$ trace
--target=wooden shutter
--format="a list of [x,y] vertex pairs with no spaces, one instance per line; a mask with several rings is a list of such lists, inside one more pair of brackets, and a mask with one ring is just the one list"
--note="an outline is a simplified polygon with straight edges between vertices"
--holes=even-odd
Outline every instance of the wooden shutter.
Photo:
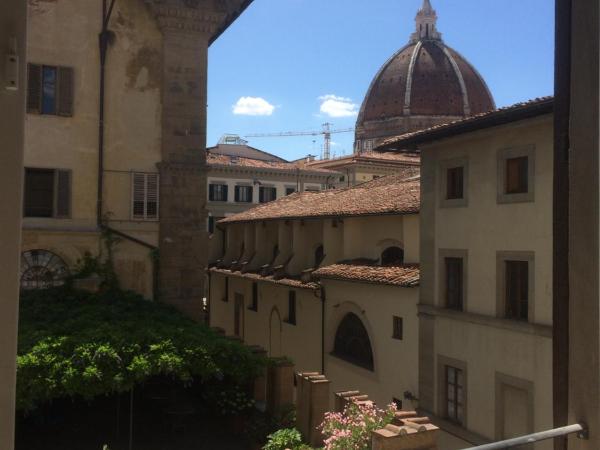
[[74,72],[72,68],[66,67],[59,67],[57,73],[58,80],[57,81],[57,115],[69,117],[73,115],[74,89]]
[[71,172],[67,170],[56,170],[56,178],[55,217],[60,218],[68,218],[71,214]]
[[27,109],[27,113],[41,113],[42,84],[42,66],[37,64],[28,64]]
[[143,219],[145,216],[145,174],[135,173],[134,172],[132,180],[132,214],[134,219]]
[[223,201],[226,202],[228,201],[228,185],[224,185],[222,186],[223,192]]
[[210,201],[214,201],[214,196],[215,186],[214,184],[210,184],[209,187],[209,199]]
[[146,219],[158,219],[159,213],[159,174],[146,174]]

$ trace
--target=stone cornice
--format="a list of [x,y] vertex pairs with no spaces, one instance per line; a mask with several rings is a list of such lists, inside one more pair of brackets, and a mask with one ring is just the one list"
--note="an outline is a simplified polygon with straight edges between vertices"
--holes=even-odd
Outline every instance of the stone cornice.
[[227,10],[217,3],[210,0],[143,0],[150,9],[157,21],[162,31],[176,31],[188,34],[202,34],[209,37],[216,33],[223,24],[227,16]]

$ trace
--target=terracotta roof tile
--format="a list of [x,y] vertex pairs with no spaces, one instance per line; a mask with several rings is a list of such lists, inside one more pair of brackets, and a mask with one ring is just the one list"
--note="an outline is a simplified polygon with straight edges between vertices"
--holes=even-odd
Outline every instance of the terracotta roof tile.
[[306,164],[306,167],[331,167],[343,164],[354,162],[389,163],[401,165],[420,165],[420,155],[413,153],[386,153],[370,151],[332,159],[314,161]]
[[493,110],[444,124],[438,125],[425,129],[393,137],[385,140],[376,150],[384,151],[393,149],[399,151],[419,143],[428,142],[476,130],[499,125],[552,112],[553,108],[554,98],[550,96],[534,99],[509,106]]
[[214,267],[208,270],[215,273],[216,273],[243,278],[255,281],[262,281],[289,287],[305,289],[318,289],[319,285],[314,282],[302,282],[301,280],[293,278],[288,278],[276,279],[272,276],[263,276],[259,274],[250,272],[243,273],[238,271],[234,271],[227,269],[223,269]]
[[335,264],[317,269],[312,275],[317,279],[321,278],[371,283],[392,285],[404,287],[414,287],[419,286],[420,278],[420,270],[419,265],[407,265],[392,267],[367,265],[345,264]]
[[420,181],[418,177],[407,178],[406,174],[402,173],[379,178],[350,188],[312,192],[296,193],[223,219],[219,223],[235,223],[282,219],[364,216],[368,215],[403,214],[415,214],[419,212],[420,206]]
[[298,170],[302,172],[315,172],[334,175],[339,173],[336,171],[314,167],[309,168],[298,163],[293,163],[261,160],[222,154],[207,152],[207,165],[212,166],[250,167],[260,169],[271,169],[294,172]]

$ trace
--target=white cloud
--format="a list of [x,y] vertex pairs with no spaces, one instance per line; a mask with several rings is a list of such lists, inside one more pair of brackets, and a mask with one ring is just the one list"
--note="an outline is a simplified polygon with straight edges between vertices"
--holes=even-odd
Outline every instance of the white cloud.
[[269,102],[264,99],[260,97],[241,97],[236,103],[233,107],[233,113],[237,115],[260,116],[268,116],[272,115],[275,108],[275,106],[270,104]]
[[336,118],[343,117],[352,117],[358,115],[358,104],[353,103],[351,99],[330,94],[319,97],[321,102],[320,111],[330,117]]

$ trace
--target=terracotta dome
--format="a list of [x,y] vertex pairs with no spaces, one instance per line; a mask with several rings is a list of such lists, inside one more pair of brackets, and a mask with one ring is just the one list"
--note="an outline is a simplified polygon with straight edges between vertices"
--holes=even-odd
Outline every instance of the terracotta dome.
[[[367,93],[357,120],[357,142],[366,141],[370,139],[399,134],[421,128],[488,111],[495,108],[494,100],[484,80],[473,66],[455,50],[445,45],[436,27],[437,16],[428,0],[424,0],[423,6],[416,17],[417,30],[411,37],[410,43],[401,49],[386,62],[376,75]],[[395,118],[403,118],[394,127],[389,121]],[[377,122],[382,122],[381,128],[376,126]]]

